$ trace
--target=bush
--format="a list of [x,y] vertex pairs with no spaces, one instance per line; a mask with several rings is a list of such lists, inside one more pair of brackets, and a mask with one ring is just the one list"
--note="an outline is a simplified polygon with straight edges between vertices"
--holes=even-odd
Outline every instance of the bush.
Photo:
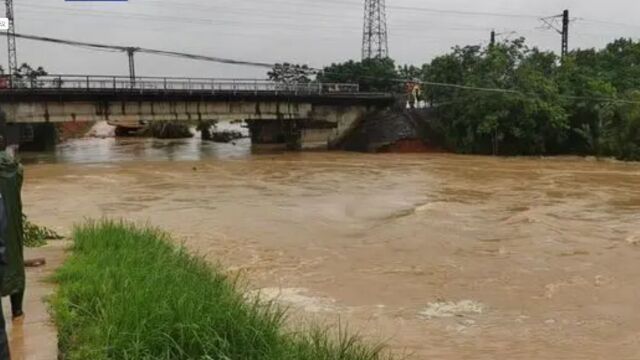
[[144,131],[145,135],[161,139],[171,139],[190,138],[194,136],[189,129],[188,124],[182,122],[164,121],[156,121],[150,123]]
[[23,213],[23,226],[24,246],[34,248],[32,247],[37,247],[44,246],[47,240],[58,240],[64,238],[53,230],[45,227],[36,225],[30,222],[27,217]]

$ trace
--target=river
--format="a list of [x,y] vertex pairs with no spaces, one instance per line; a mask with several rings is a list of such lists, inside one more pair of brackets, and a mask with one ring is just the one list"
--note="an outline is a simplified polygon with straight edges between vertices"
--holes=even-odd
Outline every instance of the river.
[[243,272],[249,287],[292,307],[294,318],[317,318],[328,324],[341,324],[414,359],[636,359],[640,353],[640,195],[640,164],[576,158],[499,158],[437,154],[367,154],[332,152],[255,152],[246,139],[236,144],[202,144],[197,139],[174,141],[135,139],[91,139],[70,140],[51,154],[24,154],[26,181],[24,192],[25,212],[36,221],[68,234],[73,224],[87,217],[121,217],[158,226],[173,233],[179,242],[232,272]]

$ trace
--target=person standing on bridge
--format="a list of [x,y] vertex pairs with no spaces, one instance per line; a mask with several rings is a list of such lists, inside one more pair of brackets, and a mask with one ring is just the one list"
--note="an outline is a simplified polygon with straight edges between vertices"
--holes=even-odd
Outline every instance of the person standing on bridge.
[[410,109],[415,109],[416,107],[419,103],[419,99],[421,95],[421,89],[420,85],[419,80],[415,80],[407,83],[405,86],[407,92],[408,100],[409,105]]

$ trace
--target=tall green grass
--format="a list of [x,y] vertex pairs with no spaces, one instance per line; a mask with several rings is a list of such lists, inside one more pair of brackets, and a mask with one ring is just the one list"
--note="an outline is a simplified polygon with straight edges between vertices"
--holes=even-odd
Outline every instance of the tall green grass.
[[51,308],[59,333],[59,344],[62,357],[69,360],[134,359],[196,359],[200,360],[289,359],[373,360],[385,358],[381,346],[369,346],[343,332],[326,331],[318,328],[299,331],[287,331],[284,326],[285,312],[275,305],[248,300],[237,287],[235,281],[209,265],[202,259],[188,254],[183,248],[174,246],[166,234],[157,230],[127,223],[104,220],[77,226],[73,234],[74,244],[71,256],[54,276],[59,288],[51,300]]

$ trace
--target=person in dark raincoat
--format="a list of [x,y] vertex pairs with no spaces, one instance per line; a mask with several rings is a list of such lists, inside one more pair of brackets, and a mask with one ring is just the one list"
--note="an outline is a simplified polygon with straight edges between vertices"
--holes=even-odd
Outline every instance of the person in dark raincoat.
[[25,287],[25,271],[23,249],[24,242],[23,235],[23,224],[21,194],[23,179],[23,169],[19,162],[5,151],[0,151],[0,192],[6,215],[7,225],[5,229],[0,229],[6,250],[6,264],[0,288],[0,296],[10,296],[12,315],[14,319],[23,316],[22,304]]
[[[6,271],[8,262],[7,257],[6,239],[4,235],[8,226],[8,218],[6,209],[3,201],[0,201],[0,278],[4,278],[4,274]],[[5,321],[2,308],[0,306],[0,360],[10,360],[9,347],[6,330]]]
[[[22,167],[13,158],[6,153],[4,145],[4,138],[0,135],[0,267],[0,275],[2,295],[12,295],[12,309],[19,309],[21,316],[22,308],[22,296],[25,286],[24,266],[22,246],[22,213],[20,191],[22,184]],[[10,360],[10,354],[3,312],[0,306],[0,360]],[[13,236],[13,241],[9,240]]]

